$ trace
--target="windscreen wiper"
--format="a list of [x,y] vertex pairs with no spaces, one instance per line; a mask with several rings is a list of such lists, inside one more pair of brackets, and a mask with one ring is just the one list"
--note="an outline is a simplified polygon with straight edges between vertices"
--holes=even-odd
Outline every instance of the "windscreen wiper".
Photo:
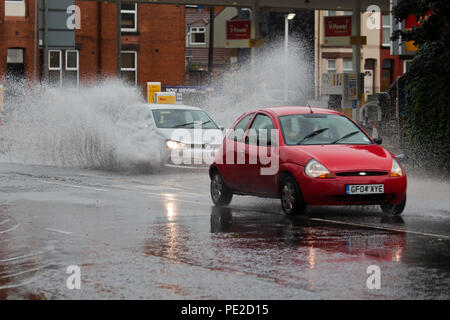
[[306,140],[316,136],[329,129],[330,128],[321,128],[323,129],[319,129],[305,136],[302,140],[297,143],[297,145],[299,145],[305,141]]
[[[175,126],[175,128],[183,127],[191,125],[193,125],[196,123],[194,122],[189,122],[191,123],[187,123]],[[207,120],[209,121],[206,121],[202,123],[201,124],[202,127],[204,127],[202,126],[211,122],[211,120]]]
[[331,143],[331,144],[335,144],[340,141],[350,137],[356,134],[360,133],[360,131],[355,131],[351,132],[340,138],[332,142]]

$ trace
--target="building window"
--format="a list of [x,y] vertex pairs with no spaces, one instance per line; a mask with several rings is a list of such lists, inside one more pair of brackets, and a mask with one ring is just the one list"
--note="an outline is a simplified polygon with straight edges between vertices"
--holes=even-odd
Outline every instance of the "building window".
[[26,14],[25,0],[6,0],[5,3],[5,16],[7,16],[24,17]]
[[137,82],[137,52],[135,51],[122,51],[121,54],[121,77],[124,82],[130,85],[135,86],[136,86]]
[[389,15],[382,15],[382,46],[390,46],[391,42],[390,38],[391,36],[391,16]]
[[78,88],[79,86],[79,51],[77,50],[67,50],[65,53],[65,69],[63,83],[64,81],[64,86],[74,88]]
[[206,28],[204,27],[191,27],[190,32],[190,43],[196,45],[202,44],[206,44]]
[[327,59],[327,71],[330,72],[336,72],[336,59]]
[[124,32],[136,32],[137,30],[137,4],[122,4],[121,7],[121,31]]
[[343,72],[352,72],[353,70],[353,61],[350,59],[343,59]]
[[59,87],[61,87],[62,83],[62,51],[60,50],[49,50],[48,53],[49,57],[48,58],[48,70],[49,68],[48,82],[50,86]]
[[79,50],[68,50],[64,51],[60,50],[49,50],[49,77],[48,82],[50,86],[54,87],[58,87],[79,88]]

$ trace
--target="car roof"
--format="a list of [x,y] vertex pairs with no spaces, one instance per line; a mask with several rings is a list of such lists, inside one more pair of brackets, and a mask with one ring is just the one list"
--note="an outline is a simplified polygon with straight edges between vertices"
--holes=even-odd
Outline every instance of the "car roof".
[[249,113],[254,112],[266,111],[278,117],[278,116],[282,116],[294,114],[310,114],[312,109],[313,113],[328,114],[337,114],[341,115],[342,114],[338,112],[333,110],[322,108],[312,107],[310,110],[310,107],[306,106],[277,106],[275,107],[268,107],[264,108],[256,109],[249,111]]
[[154,110],[167,109],[186,110],[201,110],[200,108],[187,105],[173,104],[146,104],[150,109]]

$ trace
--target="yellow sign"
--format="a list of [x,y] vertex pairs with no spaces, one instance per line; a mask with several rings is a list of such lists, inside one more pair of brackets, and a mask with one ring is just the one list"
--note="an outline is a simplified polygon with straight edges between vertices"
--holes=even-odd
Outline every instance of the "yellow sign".
[[367,37],[365,36],[350,36],[350,44],[353,45],[366,45],[367,43]]
[[174,96],[158,96],[157,101],[158,104],[175,104],[176,100],[176,97]]
[[156,103],[161,104],[175,104],[176,102],[176,94],[173,92],[157,92],[156,94],[155,92],[155,97]]
[[0,111],[2,111],[4,107],[4,94],[3,85],[0,85]]
[[265,41],[261,39],[250,39],[248,40],[249,42],[249,47],[258,47],[256,48],[264,47],[265,43]]
[[405,44],[405,51],[410,52],[416,52],[418,48],[418,47],[414,45],[414,41],[406,41]]
[[147,85],[147,95],[148,95],[147,99],[148,103],[155,103],[155,93],[157,92],[161,92],[161,82],[148,82]]

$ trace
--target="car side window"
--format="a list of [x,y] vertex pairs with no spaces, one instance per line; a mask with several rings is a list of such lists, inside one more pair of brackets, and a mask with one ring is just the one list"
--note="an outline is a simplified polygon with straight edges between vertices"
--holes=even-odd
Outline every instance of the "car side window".
[[261,139],[265,139],[266,141],[265,145],[270,145],[269,141],[271,140],[271,133],[274,128],[272,120],[267,115],[261,114],[257,114],[249,129],[245,142],[248,144],[256,145]]
[[244,117],[233,129],[229,136],[229,139],[235,141],[242,141],[243,137],[244,137],[245,131],[250,121],[253,117],[255,113],[251,113]]

